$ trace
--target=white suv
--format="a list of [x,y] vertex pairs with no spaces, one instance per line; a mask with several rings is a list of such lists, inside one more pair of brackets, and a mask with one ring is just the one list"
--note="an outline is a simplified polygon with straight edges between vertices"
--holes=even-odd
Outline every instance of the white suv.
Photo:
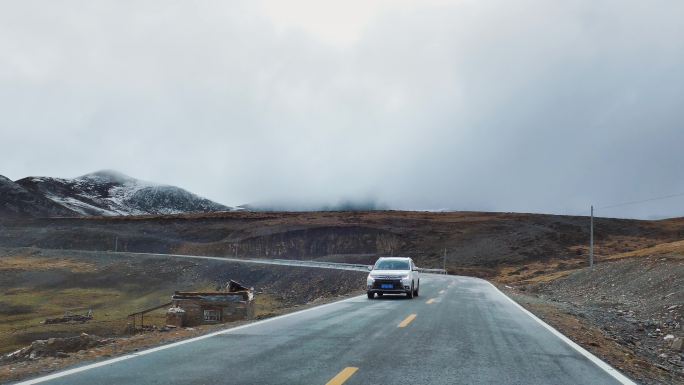
[[367,278],[367,295],[369,299],[374,299],[376,292],[379,297],[386,293],[391,294],[401,294],[406,293],[408,298],[412,298],[419,293],[420,278],[415,265],[411,258],[400,258],[391,257],[387,258],[379,258],[374,266],[369,266],[370,273]]

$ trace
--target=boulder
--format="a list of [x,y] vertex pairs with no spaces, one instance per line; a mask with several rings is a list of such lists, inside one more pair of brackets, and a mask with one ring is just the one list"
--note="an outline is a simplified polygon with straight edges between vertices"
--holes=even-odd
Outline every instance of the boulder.
[[680,337],[677,337],[672,340],[671,347],[671,349],[677,352],[681,352],[684,351],[684,338]]

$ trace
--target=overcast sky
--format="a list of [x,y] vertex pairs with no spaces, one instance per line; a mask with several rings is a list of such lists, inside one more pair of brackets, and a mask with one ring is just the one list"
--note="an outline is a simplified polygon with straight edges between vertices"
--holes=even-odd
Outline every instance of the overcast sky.
[[[370,201],[396,209],[449,209],[587,214],[591,202],[599,206],[684,192],[684,1],[572,0],[476,0],[214,1],[0,1],[0,173],[14,180],[31,175],[73,177],[100,169],[115,169],[138,178],[176,185],[225,204],[262,203],[302,207],[351,200]],[[684,196],[602,211],[598,215],[648,218],[684,215]]]

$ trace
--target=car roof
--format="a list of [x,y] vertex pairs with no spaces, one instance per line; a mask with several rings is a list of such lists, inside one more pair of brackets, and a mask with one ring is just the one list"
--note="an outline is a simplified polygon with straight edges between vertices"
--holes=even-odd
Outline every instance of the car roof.
[[411,258],[409,257],[381,257],[377,260],[411,260]]

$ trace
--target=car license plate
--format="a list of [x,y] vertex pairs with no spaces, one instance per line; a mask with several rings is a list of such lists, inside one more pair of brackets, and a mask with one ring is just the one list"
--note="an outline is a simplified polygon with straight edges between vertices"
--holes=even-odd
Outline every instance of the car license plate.
[[393,284],[381,284],[381,288],[384,289],[391,289],[393,288]]

